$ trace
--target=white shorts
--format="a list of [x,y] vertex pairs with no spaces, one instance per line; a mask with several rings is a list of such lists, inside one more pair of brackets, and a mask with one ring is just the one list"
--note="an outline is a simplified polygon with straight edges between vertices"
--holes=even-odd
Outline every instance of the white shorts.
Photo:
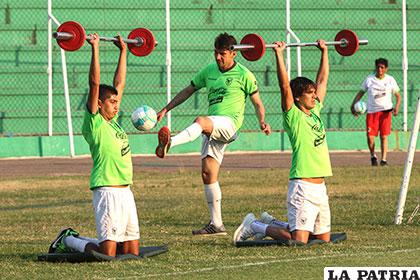
[[288,209],[288,219],[290,231],[299,230],[303,230],[308,231],[315,235],[330,232],[331,228],[330,222],[331,223],[329,203],[326,186],[325,183],[317,184],[312,183],[301,180],[290,180],[288,187],[287,205]]
[[230,117],[220,116],[208,116],[208,118],[212,120],[213,124],[213,130],[209,138],[207,135],[202,135],[203,140],[202,143],[201,156],[201,160],[208,156],[210,156],[216,160],[221,164],[223,159],[225,149],[229,143],[234,141],[237,137],[235,125]]
[[134,240],[138,240],[140,236],[137,212],[134,197],[130,187],[123,188],[105,187],[101,187],[93,190],[93,204],[96,224],[97,236],[99,243],[108,240],[118,242],[122,242]]

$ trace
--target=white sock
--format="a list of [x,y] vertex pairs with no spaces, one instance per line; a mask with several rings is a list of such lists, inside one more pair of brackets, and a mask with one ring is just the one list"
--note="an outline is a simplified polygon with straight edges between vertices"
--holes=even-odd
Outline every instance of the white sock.
[[255,222],[251,223],[251,228],[254,232],[255,233],[260,233],[266,235],[266,230],[269,225],[264,223],[260,221],[253,221]]
[[89,242],[97,245],[98,246],[99,246],[99,242],[100,243],[98,239],[89,237],[81,236],[79,235],[77,238],[88,241]]
[[221,211],[221,204],[222,196],[220,187],[219,182],[217,182],[210,184],[206,184],[204,185],[205,189],[205,194],[211,218],[211,223],[215,225],[217,227],[221,227],[219,226],[223,225]]
[[79,252],[85,253],[85,248],[88,243],[90,243],[89,241],[74,237],[75,236],[68,236],[64,238],[64,244],[68,247]]
[[273,220],[275,221],[272,221],[270,225],[282,228],[288,230],[289,228],[289,224],[286,222],[278,220]]
[[186,143],[191,142],[198,138],[201,134],[203,130],[201,126],[197,123],[194,123],[176,135],[172,137],[171,138],[171,147]]

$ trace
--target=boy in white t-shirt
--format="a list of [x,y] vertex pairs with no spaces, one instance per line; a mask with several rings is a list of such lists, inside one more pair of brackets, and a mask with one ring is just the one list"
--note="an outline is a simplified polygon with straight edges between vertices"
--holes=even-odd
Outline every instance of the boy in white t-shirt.
[[[354,116],[358,116],[358,115],[354,108],[354,104],[359,101],[366,92],[368,93],[366,124],[367,130],[367,141],[371,156],[371,162],[372,166],[377,166],[378,164],[377,158],[375,152],[375,144],[374,140],[380,130],[381,148],[381,157],[380,166],[387,166],[388,136],[391,132],[392,112],[394,116],[398,115],[401,97],[400,96],[400,90],[394,78],[387,74],[388,66],[388,61],[382,57],[375,60],[375,73],[369,75],[362,84],[362,88],[355,97],[351,106],[351,111]],[[392,101],[392,97],[394,94],[396,98],[396,103],[394,108]]]

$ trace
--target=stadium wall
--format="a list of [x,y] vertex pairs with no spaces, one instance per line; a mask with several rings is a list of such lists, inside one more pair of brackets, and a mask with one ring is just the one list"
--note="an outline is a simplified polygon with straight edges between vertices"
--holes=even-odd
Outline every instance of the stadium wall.
[[[0,138],[0,158],[23,157],[40,157],[63,156],[70,156],[68,136],[32,136],[30,137],[12,137]],[[268,136],[258,132],[248,132],[246,133],[241,133],[237,141],[230,144],[227,150],[229,152],[270,152],[275,151],[282,152],[291,150],[290,144],[286,132],[274,132],[272,135]],[[331,131],[327,133],[328,144],[331,151],[353,150],[367,150],[365,132],[360,131],[354,132],[345,132]],[[133,154],[153,155],[157,144],[157,139],[156,134],[131,134],[129,138],[130,143]],[[389,151],[406,150],[410,139],[410,133],[400,132],[392,132],[389,138]],[[199,138],[191,143],[175,147],[171,150],[171,154],[199,153],[202,138]],[[85,156],[90,154],[88,145],[81,135],[74,137],[75,145],[75,152],[76,156]],[[420,150],[420,138],[417,141],[417,150]],[[377,137],[377,147],[379,147],[379,141]]]
[[[0,29],[5,39],[0,44],[0,157],[43,156],[68,156],[67,122],[64,98],[60,48],[53,41],[53,134],[58,136],[48,137],[47,54],[47,0],[24,0],[18,1],[0,0]],[[373,70],[373,60],[380,56],[388,58],[390,65],[389,72],[402,87],[401,54],[402,41],[401,0],[360,0],[344,1],[328,0],[322,1],[302,0],[292,2],[291,26],[302,41],[313,41],[319,38],[331,39],[340,29],[352,29],[362,38],[369,38],[369,44],[350,57],[342,57],[332,50],[329,55],[331,68],[328,91],[323,118],[326,127],[329,131],[329,147],[334,150],[348,150],[367,149],[364,133],[364,119],[351,116],[349,107],[364,78]],[[83,24],[88,32],[96,31],[105,36],[109,36],[118,32],[125,36],[135,27],[146,27],[153,31],[159,44],[151,55],[139,58],[129,54],[127,82],[124,99],[120,109],[120,123],[130,136],[134,153],[153,153],[156,139],[153,135],[140,135],[130,122],[130,114],[139,104],[146,104],[158,110],[166,103],[165,1],[148,0],[64,1],[54,0],[53,13],[59,21],[76,20]],[[258,33],[269,42],[278,39],[284,39],[285,1],[277,0],[171,0],[172,96],[188,84],[194,74],[209,62],[213,62],[213,41],[215,36],[225,31],[239,38],[248,33]],[[90,49],[87,44],[78,51],[66,53],[73,128],[76,135],[76,155],[88,154],[88,149],[80,134],[88,89],[88,76],[90,57]],[[273,52],[268,51],[262,59],[253,63],[245,61],[240,54],[237,59],[255,73],[266,109],[266,119],[276,131],[282,130],[279,96]],[[420,51],[418,47],[420,22],[419,18],[420,0],[407,0],[407,18],[409,70],[407,103],[408,127],[412,127],[415,106],[420,86],[418,79],[420,71]],[[248,103],[242,131],[241,140],[231,144],[230,150],[256,151],[261,150],[288,150],[287,137],[279,132],[267,139],[259,134],[254,108]],[[203,89],[172,112],[172,130],[176,132],[186,127],[196,116],[205,114],[207,109],[207,96]],[[106,83],[112,82],[117,56],[117,49],[111,44],[101,44],[101,80]],[[302,53],[302,74],[311,78],[315,77],[319,62],[319,51],[315,48],[303,48]],[[408,141],[404,133],[399,132],[391,144],[390,149],[403,149]],[[402,105],[399,116],[393,119],[393,130],[401,131],[403,126]],[[197,143],[176,148],[173,152],[198,152]],[[295,65],[296,59],[292,51],[292,76],[296,75]],[[153,132],[167,123],[165,118]]]

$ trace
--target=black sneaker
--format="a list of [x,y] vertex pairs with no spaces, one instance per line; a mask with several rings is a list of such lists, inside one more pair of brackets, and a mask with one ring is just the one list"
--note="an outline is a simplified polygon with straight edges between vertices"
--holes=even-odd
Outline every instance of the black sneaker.
[[381,160],[380,162],[380,166],[388,166],[388,164],[386,160]]
[[374,166],[378,166],[378,161],[376,156],[372,156],[371,159],[371,165]]
[[48,253],[65,253],[73,251],[65,245],[64,242],[64,238],[67,236],[72,236],[76,237],[79,236],[79,233],[70,228],[66,228],[61,231],[56,238],[51,244],[49,248]]
[[208,224],[201,229],[195,230],[192,231],[192,234],[195,235],[208,236],[212,236],[227,235],[227,233],[225,228],[223,225],[219,227],[217,227],[210,222]]

